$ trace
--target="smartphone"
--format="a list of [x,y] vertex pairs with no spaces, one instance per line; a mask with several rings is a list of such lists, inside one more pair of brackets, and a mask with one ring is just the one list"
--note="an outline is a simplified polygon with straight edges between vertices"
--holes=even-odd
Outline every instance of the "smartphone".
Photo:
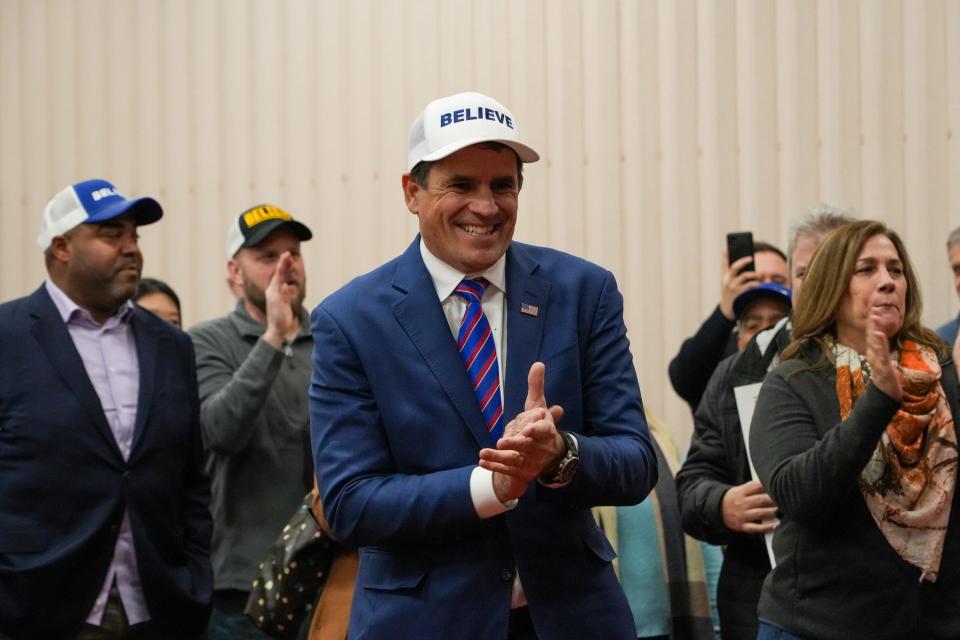
[[[746,256],[752,257],[754,253],[754,249],[752,232],[746,231],[732,232],[727,234],[728,265],[733,263],[739,259]],[[754,271],[756,268],[752,259],[741,271]]]

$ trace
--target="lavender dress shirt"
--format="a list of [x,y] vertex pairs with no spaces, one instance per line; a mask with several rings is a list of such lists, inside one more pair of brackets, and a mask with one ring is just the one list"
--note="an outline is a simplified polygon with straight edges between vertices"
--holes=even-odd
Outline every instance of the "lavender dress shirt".
[[[66,325],[83,363],[85,370],[98,396],[107,421],[125,460],[129,458],[134,433],[139,385],[139,367],[135,341],[129,322],[134,307],[129,300],[102,325],[98,324],[86,310],[81,308],[51,281],[47,279],[45,286]],[[90,624],[100,626],[111,587],[115,582],[130,625],[146,621],[150,618],[138,572],[133,538],[127,512],[123,518],[111,563],[99,594],[86,620]]]

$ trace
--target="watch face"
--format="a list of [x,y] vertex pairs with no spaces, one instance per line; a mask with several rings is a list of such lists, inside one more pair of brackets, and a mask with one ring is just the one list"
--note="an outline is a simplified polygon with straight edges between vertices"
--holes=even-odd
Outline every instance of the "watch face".
[[571,481],[579,466],[580,462],[579,458],[572,458],[565,461],[565,462],[558,471],[557,476],[557,482],[561,484],[565,484]]

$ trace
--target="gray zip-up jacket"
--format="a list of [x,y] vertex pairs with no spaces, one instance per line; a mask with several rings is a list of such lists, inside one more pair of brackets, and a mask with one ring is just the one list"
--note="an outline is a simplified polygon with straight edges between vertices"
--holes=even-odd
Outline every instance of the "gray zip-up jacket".
[[214,525],[211,555],[214,572],[214,588],[249,591],[257,565],[312,485],[312,467],[309,463],[309,421],[307,396],[311,367],[312,341],[307,313],[302,314],[301,330],[291,345],[279,351],[261,339],[265,327],[248,316],[241,301],[230,315],[194,326],[189,332],[195,345],[201,408],[201,426],[211,484],[211,508]]

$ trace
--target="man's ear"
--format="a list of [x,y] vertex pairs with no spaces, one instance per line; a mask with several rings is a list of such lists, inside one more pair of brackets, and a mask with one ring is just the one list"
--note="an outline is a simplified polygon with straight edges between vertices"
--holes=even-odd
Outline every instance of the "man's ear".
[[419,214],[419,205],[417,197],[422,188],[409,173],[404,173],[402,177],[402,187],[405,201],[409,211],[414,214]]
[[55,236],[52,240],[49,248],[49,252],[52,258],[59,262],[68,263],[72,252],[69,240],[66,236]]
[[243,276],[237,261],[236,257],[228,260],[227,267],[227,281],[231,288],[238,287],[242,289],[243,283]]

